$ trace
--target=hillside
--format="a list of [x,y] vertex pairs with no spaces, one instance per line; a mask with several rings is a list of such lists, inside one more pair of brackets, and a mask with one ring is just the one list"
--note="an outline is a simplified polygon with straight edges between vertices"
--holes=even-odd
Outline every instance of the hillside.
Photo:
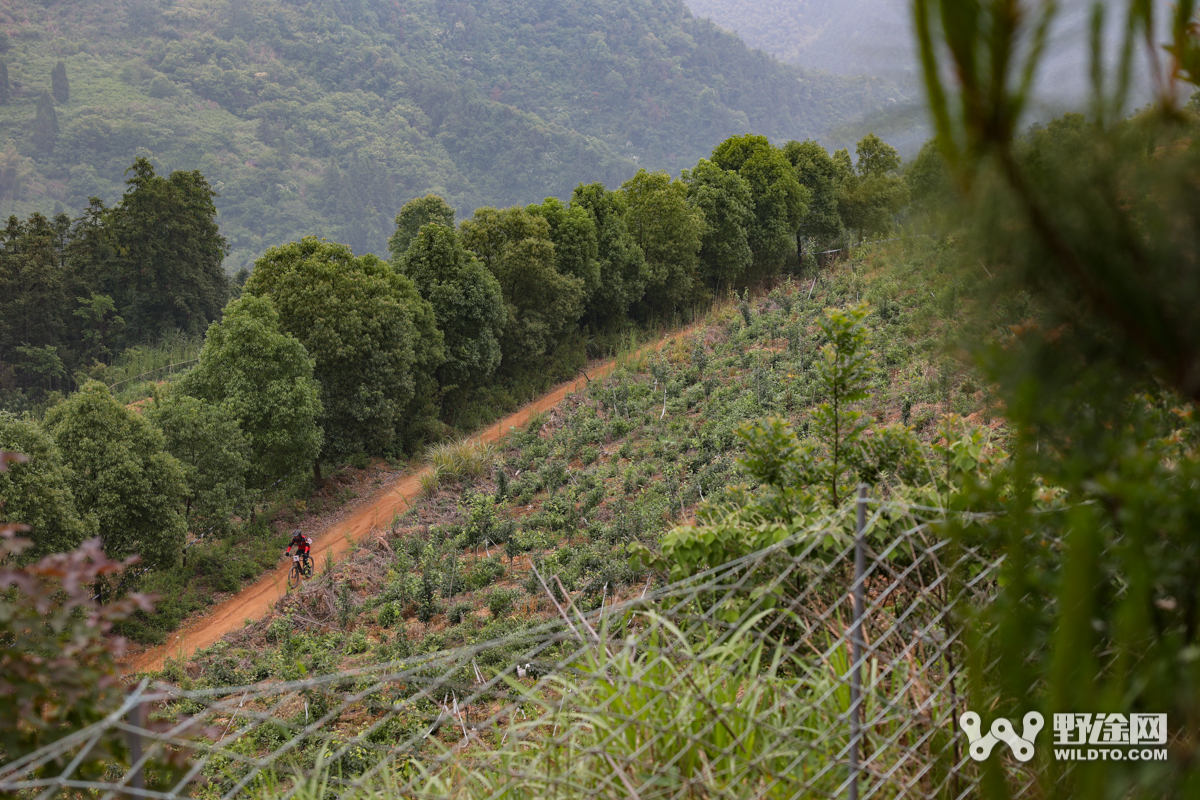
[[[66,2],[0,5],[0,49],[7,68],[10,100],[0,107],[0,137],[6,176],[0,183],[0,213],[78,211],[92,195],[111,203],[119,196],[124,171],[136,155],[149,155],[160,170],[200,169],[216,188],[222,231],[230,243],[229,272],[247,265],[267,247],[311,233],[350,244],[356,252],[384,252],[394,215],[405,201],[432,191],[443,195],[464,215],[481,205],[524,204],[551,195],[565,198],[580,181],[620,184],[640,166],[676,171],[691,166],[727,136],[753,129],[778,140],[809,138],[895,102],[895,91],[879,80],[831,78],[779,63],[706,20],[696,20],[678,0],[547,5],[530,2],[321,2],[184,0],[171,3],[101,0],[84,5]],[[58,60],[64,63],[70,90],[37,134],[37,103]]]
[[[817,405],[827,398],[816,366],[825,338],[818,325],[829,307],[854,305],[860,297],[873,305],[867,320],[874,368],[869,397],[857,406],[878,426],[899,423],[926,443],[948,434],[944,414],[959,414],[987,424],[987,396],[967,369],[940,356],[939,339],[953,323],[958,286],[945,278],[929,281],[929,261],[943,268],[953,252],[920,243],[876,252],[834,268],[816,281],[788,281],[754,299],[720,305],[689,331],[669,339],[659,353],[650,348],[625,353],[610,374],[592,380],[550,412],[532,417],[496,445],[445,447],[433,452],[434,471],[421,477],[421,495],[406,512],[366,534],[340,564],[318,557],[324,572],[242,630],[236,630],[194,659],[167,662],[167,676],[198,687],[291,679],[483,642],[541,623],[555,614],[529,565],[560,578],[577,606],[586,610],[636,594],[663,576],[630,564],[629,555],[639,544],[657,551],[666,530],[740,497],[747,475],[736,463],[745,453],[739,429],[766,416],[782,416],[798,431],[817,431]],[[172,651],[160,647],[135,662],[152,667]],[[882,479],[898,489],[902,471]],[[914,290],[919,279],[938,291]]]

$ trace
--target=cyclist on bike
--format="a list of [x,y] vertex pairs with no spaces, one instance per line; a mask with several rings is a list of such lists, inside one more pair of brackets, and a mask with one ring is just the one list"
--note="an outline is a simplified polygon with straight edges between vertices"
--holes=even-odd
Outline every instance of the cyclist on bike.
[[309,553],[313,542],[311,538],[305,536],[300,529],[296,529],[293,533],[292,538],[285,552],[285,556],[290,556],[292,547],[297,547],[297,553],[304,561],[308,561],[310,557]]

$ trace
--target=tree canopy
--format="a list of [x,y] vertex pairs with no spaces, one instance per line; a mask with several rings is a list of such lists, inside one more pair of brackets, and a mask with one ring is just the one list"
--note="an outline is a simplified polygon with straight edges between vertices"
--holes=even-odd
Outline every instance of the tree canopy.
[[722,169],[736,172],[746,181],[752,196],[754,219],[748,230],[748,243],[753,254],[756,277],[780,272],[788,256],[795,249],[795,237],[808,206],[811,193],[799,182],[795,169],[781,150],[773,146],[766,137],[747,134],[729,138],[714,149],[711,162]]
[[591,216],[596,232],[597,242],[598,288],[589,296],[585,310],[587,321],[595,327],[604,327],[623,320],[632,304],[639,301],[645,289],[646,274],[644,253],[630,234],[626,217],[628,207],[623,193],[606,189],[601,183],[590,183],[577,186],[571,200],[571,206],[583,209]]
[[191,531],[201,534],[211,530],[222,533],[228,532],[230,517],[246,497],[247,474],[250,467],[250,446],[229,406],[204,401],[184,394],[173,392],[158,396],[145,412],[146,418],[163,432],[167,451],[177,458],[183,466],[187,488],[183,510]]
[[406,251],[424,225],[433,223],[453,227],[455,223],[455,211],[444,199],[436,195],[430,194],[423,197],[411,200],[404,204],[395,219],[396,230],[388,240],[388,249],[393,260],[399,259]]
[[750,229],[754,223],[754,202],[748,182],[736,172],[722,169],[711,161],[702,159],[694,170],[684,172],[683,179],[688,185],[688,200],[703,213],[706,223],[700,254],[701,276],[709,286],[715,288],[736,286],[750,267],[754,258],[749,243]]
[[0,473],[0,519],[28,525],[33,546],[22,554],[22,560],[35,560],[50,554],[72,550],[94,533],[78,513],[75,498],[71,488],[74,476],[64,462],[54,441],[36,422],[0,412],[0,450],[21,453],[29,457],[27,462],[11,464],[6,471]]
[[501,364],[501,338],[505,325],[505,305],[499,282],[462,243],[455,228],[436,223],[424,225],[399,262],[399,269],[413,281],[422,298],[431,305],[438,329],[444,337],[445,362],[437,369],[441,385],[468,388],[488,379]]
[[163,434],[144,418],[118,403],[103,384],[91,382],[46,414],[45,424],[70,472],[68,483],[81,516],[99,533],[106,554],[116,559],[137,555],[150,565],[164,567],[175,563],[181,553],[187,528],[184,516],[184,497],[187,491],[186,473],[179,461],[166,450]]
[[688,202],[688,186],[682,180],[673,180],[664,172],[648,172],[643,169],[621,186],[626,202],[626,223],[634,240],[645,255],[645,293],[641,302],[647,310],[656,313],[670,313],[689,301],[692,295],[703,237],[707,225],[703,213]]
[[106,226],[113,250],[119,255],[107,281],[100,282],[122,309],[122,316],[136,334],[155,334],[169,327],[197,333],[218,316],[229,295],[228,280],[221,266],[228,247],[216,224],[215,192],[199,171],[176,171],[166,178],[157,175],[149,161],[139,157],[130,169],[126,193],[108,215]]
[[798,180],[809,192],[810,198],[807,210],[801,218],[797,232],[799,252],[803,252],[803,239],[812,239],[820,247],[830,244],[841,236],[843,229],[843,222],[839,214],[838,203],[838,187],[840,180],[846,176],[824,147],[812,140],[802,142],[790,141],[783,147],[784,155],[795,168]]
[[461,232],[463,242],[498,280],[506,307],[506,320],[502,342],[502,369],[510,373],[539,365],[574,328],[582,313],[585,296],[584,280],[572,275],[564,275],[557,270],[557,259],[548,221],[521,207],[500,210],[489,208],[478,209],[472,218],[463,222]]
[[895,172],[900,168],[901,160],[896,150],[873,134],[868,134],[856,144],[857,162],[854,169],[846,169],[849,163],[849,152],[839,151],[835,163],[841,163],[843,173],[838,192],[838,208],[845,225],[856,232],[860,242],[868,235],[882,233],[888,230],[894,217],[909,200],[908,189],[903,179]]
[[279,314],[267,298],[248,295],[229,304],[221,320],[210,325],[198,364],[180,381],[178,392],[221,406],[223,417],[235,420],[250,449],[246,486],[260,490],[312,463],[320,454],[324,436],[318,422],[322,412],[319,386],[313,376],[314,365],[301,342],[280,330]]
[[373,255],[355,257],[348,246],[308,238],[268,250],[258,261],[244,288],[245,293],[268,298],[278,311],[280,329],[300,341],[315,363],[314,376],[322,389],[320,424],[325,434],[322,456],[336,459],[359,452],[386,453],[401,442],[410,421],[405,416],[410,407],[430,391],[433,372],[444,361],[443,336],[436,326],[433,309],[419,294],[410,280]]

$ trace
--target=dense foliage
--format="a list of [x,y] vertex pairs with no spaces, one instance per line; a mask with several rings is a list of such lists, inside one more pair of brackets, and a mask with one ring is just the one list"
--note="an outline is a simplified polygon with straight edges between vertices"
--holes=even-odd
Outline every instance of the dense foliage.
[[267,488],[300,466],[316,460],[325,439],[317,421],[323,410],[318,383],[313,379],[314,365],[301,342],[281,330],[278,311],[266,299],[250,296],[229,304],[221,321],[211,325],[197,367],[187,374],[180,384],[179,391],[222,407],[223,415],[236,421],[250,448],[247,484],[255,488]]
[[278,312],[280,330],[298,340],[315,362],[314,375],[321,389],[321,426],[325,433],[322,454],[328,458],[340,458],[362,451],[380,452],[391,449],[394,442],[403,441],[406,431],[420,424],[410,412],[427,404],[432,373],[444,361],[442,332],[437,329],[433,309],[417,292],[412,282],[374,255],[355,257],[349,247],[308,237],[299,242],[269,249],[258,261],[244,289],[247,294],[267,298]]
[[173,566],[182,551],[186,529],[183,498],[187,490],[185,469],[166,449],[163,433],[147,420],[118,403],[101,383],[91,381],[73,396],[48,412],[45,424],[70,472],[67,484],[91,525],[95,527],[107,554],[120,559],[138,555],[147,563],[159,566]]
[[104,376],[106,367],[121,350],[170,332],[201,333],[221,312],[230,292],[221,265],[226,243],[216,226],[211,187],[199,172],[175,172],[167,177],[157,175],[147,160],[138,158],[131,167],[125,194],[112,209],[95,200],[74,222],[62,213],[51,219],[36,213],[23,222],[12,216],[0,237],[0,393],[6,407],[21,408],[31,395],[78,386],[80,373]]
[[[962,230],[966,233],[961,276],[971,301],[972,349],[1005,404],[1013,429],[1011,466],[989,481],[978,481],[970,497],[972,507],[996,512],[977,523],[951,526],[963,542],[983,543],[1007,554],[995,604],[981,611],[971,651],[973,705],[1010,713],[1036,708],[1046,713],[1151,711],[1166,714],[1171,758],[1158,769],[1119,760],[1043,764],[1034,792],[1047,797],[1193,797],[1200,782],[1195,759],[1200,700],[1196,655],[1200,646],[1200,551],[1197,547],[1195,488],[1200,471],[1195,413],[1198,391],[1196,181],[1200,168],[1195,105],[1181,109],[1182,89],[1196,90],[1200,71],[1195,2],[1177,4],[1156,79],[1160,93],[1153,105],[1130,117],[1128,73],[1141,41],[1155,48],[1156,6],[1132,1],[1122,11],[1121,42],[1111,73],[1102,39],[1095,35],[1090,116],[1070,115],[1020,134],[1021,118],[1030,101],[1027,78],[1040,72],[1053,5],[1028,18],[1004,1],[979,3],[973,16],[963,16],[957,3],[919,0],[916,10],[928,89]],[[923,169],[922,195],[935,197],[943,183],[937,170]],[[995,763],[987,787],[992,797],[1012,796]],[[998,660],[1007,667],[986,675],[978,666]],[[1093,30],[1103,30],[1104,9],[1096,7]],[[950,72],[962,78],[956,87],[942,81]]]
[[0,449],[24,454],[28,460],[10,465],[0,476],[0,509],[6,521],[27,525],[32,533],[31,546],[22,553],[23,558],[35,559],[73,550],[80,545],[89,533],[89,525],[79,516],[71,486],[73,477],[49,434],[33,421],[18,419],[9,414],[0,414]]
[[229,272],[248,266],[266,249],[311,233],[347,243],[357,252],[384,255],[395,212],[409,200],[436,192],[467,215],[480,205],[527,204],[551,195],[565,200],[578,182],[597,179],[614,186],[639,166],[674,171],[689,166],[725,137],[752,129],[778,140],[815,136],[885,104],[898,95],[881,81],[812,74],[748,49],[736,36],[690,14],[680,0],[661,2],[432,2],[254,0],[229,4],[215,0],[182,0],[168,4],[98,0],[83,7],[65,2],[8,5],[0,13],[11,47],[3,54],[10,90],[7,104],[0,104],[0,141],[16,144],[0,188],[4,210],[24,214],[83,206],[92,195],[113,202],[131,156],[148,153],[163,169],[201,170],[217,190],[224,232],[230,244]]
[[[0,720],[0,755],[10,764],[120,710],[126,696],[116,662],[124,650],[124,640],[108,635],[114,623],[137,609],[150,610],[150,598],[136,594],[115,603],[100,604],[91,596],[96,581],[121,572],[128,564],[109,559],[95,538],[69,553],[50,555],[32,564],[14,566],[31,542],[16,537],[25,526],[0,523]],[[76,776],[85,780],[101,778],[113,762],[130,764],[127,742],[121,735],[106,734],[98,737],[71,762]],[[148,783],[158,787],[180,776],[175,771],[185,760],[174,754],[163,757],[153,754],[148,761],[154,771]],[[66,758],[52,756],[39,762],[34,775],[49,774],[66,766]],[[0,476],[12,454],[0,451]]]

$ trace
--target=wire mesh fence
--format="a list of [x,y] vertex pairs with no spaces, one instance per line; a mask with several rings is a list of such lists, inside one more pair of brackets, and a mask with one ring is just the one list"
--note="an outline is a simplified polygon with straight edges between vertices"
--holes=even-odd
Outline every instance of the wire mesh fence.
[[[555,622],[504,639],[305,680],[191,691],[143,682],[109,718],[0,769],[0,791],[39,797],[579,797],[962,798],[974,796],[979,774],[958,721],[964,711],[963,631],[966,610],[992,596],[1000,557],[940,538],[924,524],[897,525],[893,508],[863,500],[856,535],[852,507],[767,549],[630,600],[583,614],[554,575],[537,575],[559,616]],[[1026,781],[1020,762],[1007,760],[1017,786]]]

